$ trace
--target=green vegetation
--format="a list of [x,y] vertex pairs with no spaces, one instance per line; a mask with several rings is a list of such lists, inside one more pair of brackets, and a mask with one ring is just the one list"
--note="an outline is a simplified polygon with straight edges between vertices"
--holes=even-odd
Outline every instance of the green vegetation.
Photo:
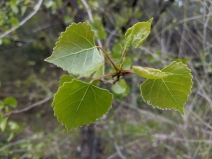
[[111,74],[106,74],[92,79],[89,84],[83,83],[79,81],[72,80],[69,82],[65,82],[59,89],[54,98],[53,106],[56,117],[66,126],[67,130],[81,126],[85,124],[89,124],[94,122],[108,112],[112,101],[112,95],[108,92],[104,90],[100,91],[101,89],[91,84],[95,81],[107,77],[112,77],[108,83],[114,84],[120,80],[120,77],[125,76],[131,73],[135,73],[142,77],[147,78],[147,81],[144,82],[141,87],[142,96],[147,103],[162,109],[174,109],[184,114],[184,103],[188,100],[188,96],[191,92],[192,82],[192,77],[189,70],[186,65],[179,62],[174,62],[161,71],[153,68],[145,69],[139,66],[133,66],[133,69],[126,70],[122,69],[125,62],[125,57],[132,44],[136,48],[142,44],[148,36],[150,34],[152,18],[148,22],[139,22],[128,29],[125,35],[126,39],[124,48],[121,54],[119,67],[117,67],[107,53],[99,46],[95,46],[94,41],[94,33],[91,29],[90,26],[85,23],[73,24],[68,27],[62,34],[54,49],[52,56],[45,60],[58,66],[59,66],[70,73],[81,75],[85,77],[93,73],[98,70],[102,63],[101,57],[97,47],[104,53],[111,63],[115,70],[115,72]]
[[210,0],[199,1],[165,0],[113,0],[92,1],[80,0],[2,0],[0,4],[0,159],[42,159],[46,158],[57,159],[120,159],[138,159],[142,158],[155,159],[212,159],[211,138],[212,88],[211,84],[212,70],[211,8],[212,4]]

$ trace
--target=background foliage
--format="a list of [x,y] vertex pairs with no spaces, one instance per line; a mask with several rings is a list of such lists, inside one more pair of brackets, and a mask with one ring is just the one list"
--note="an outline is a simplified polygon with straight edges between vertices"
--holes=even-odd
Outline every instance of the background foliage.
[[[141,1],[135,0],[130,1],[116,0],[89,1],[81,0],[7,0],[1,0],[0,5],[0,103],[0,158],[59,158],[63,159],[76,158],[107,158],[112,159],[123,158],[176,159],[180,158],[191,159],[212,158],[211,122],[212,90],[211,82],[212,70],[212,17],[212,2],[208,0],[184,0],[145,0]],[[114,85],[111,90],[114,94],[115,100],[109,113],[101,119],[95,125],[74,129],[69,134],[53,115],[51,104],[53,95],[59,85],[59,77],[67,73],[53,65],[44,62],[45,58],[50,56],[56,41],[62,31],[73,22],[85,22],[91,25],[97,39],[96,44],[101,45],[107,50],[115,61],[120,57],[121,47],[118,43],[123,43],[124,32],[136,22],[149,20],[152,16],[154,19],[151,34],[142,46],[129,52],[124,68],[129,69],[132,64],[158,68],[162,68],[175,60],[188,64],[192,71],[194,85],[191,96],[186,104],[184,116],[174,111],[163,111],[153,108],[142,101],[139,91],[139,85],[143,79],[135,76],[129,76]],[[99,83],[102,87],[109,88],[110,86]]]

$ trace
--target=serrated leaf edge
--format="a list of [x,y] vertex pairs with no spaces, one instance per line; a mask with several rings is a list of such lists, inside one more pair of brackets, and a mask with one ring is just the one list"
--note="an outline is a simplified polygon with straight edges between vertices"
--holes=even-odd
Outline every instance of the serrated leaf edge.
[[56,116],[55,111],[55,107],[53,105],[54,101],[55,103],[55,98],[56,94],[60,91],[60,88],[61,90],[63,86],[64,87],[66,83],[72,83],[74,81],[79,81],[88,85],[89,85],[89,83],[82,82],[81,80],[74,79],[70,82],[65,82],[62,86],[58,88],[58,91],[54,94],[53,103],[52,101],[52,106],[54,111],[54,115],[61,124],[62,122],[62,125],[64,125],[67,131],[67,132],[71,132],[70,131],[79,127],[81,127],[85,125],[87,125],[87,126],[93,123],[94,123],[101,118],[108,113],[112,106],[113,100],[114,102],[113,94],[106,89],[101,88],[94,85],[90,84],[91,85],[99,89],[107,91],[110,95],[111,93],[112,99],[111,104],[109,105],[112,105],[108,108],[107,112],[100,117],[95,120],[95,121],[88,124],[85,124],[74,127],[69,130],[63,122],[59,120],[60,119]]
[[[191,69],[188,68],[187,65],[181,62],[173,61],[173,62],[164,68],[163,67],[162,71],[166,68],[175,63],[178,63],[185,67],[188,71],[189,70],[190,73],[189,74],[191,78],[191,82],[190,91],[187,96],[187,100],[184,102],[183,107],[183,112],[180,111],[173,108],[169,109],[170,108],[162,108],[158,106],[150,104],[146,101],[143,96],[142,93],[141,86],[145,83],[143,82],[140,86],[141,95],[144,102],[145,101],[145,103],[146,103],[153,106],[153,108],[157,108],[163,110],[174,110],[180,112],[182,114],[184,114],[184,107],[186,103],[188,100],[189,95],[192,93],[191,88],[192,90],[193,83],[192,79],[193,77],[191,73]],[[160,80],[162,79],[157,79]],[[156,78],[155,80],[157,80]]]
[[[63,35],[64,34],[66,33],[68,29],[74,25],[81,25],[85,24],[86,25],[90,28],[92,33],[93,33],[93,40],[95,45],[94,35],[95,35],[93,30],[92,29],[90,25],[84,22],[81,22],[77,23],[73,22],[72,24],[65,28],[67,29],[63,32],[61,32],[60,38],[59,36],[57,43],[56,41],[55,46],[53,49],[52,53],[53,54],[44,60],[44,61],[49,62],[48,59],[50,59],[53,55],[55,50],[58,46],[58,43],[60,42],[62,41],[60,41]],[[75,75],[84,75],[86,74],[82,74],[70,72],[67,70],[63,68],[56,64],[53,65],[55,65],[63,70]],[[100,66],[96,67],[96,69],[92,69],[91,71],[87,73],[88,75],[93,73],[99,69],[102,65],[103,64],[99,65]],[[96,48],[95,46],[92,48]],[[100,53],[98,50],[99,54],[100,54]],[[102,61],[101,62],[102,64]]]

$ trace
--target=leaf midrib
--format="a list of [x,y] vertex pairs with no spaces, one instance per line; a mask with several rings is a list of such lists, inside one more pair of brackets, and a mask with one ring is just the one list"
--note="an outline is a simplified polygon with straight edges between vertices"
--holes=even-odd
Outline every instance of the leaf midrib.
[[83,49],[77,52],[72,53],[62,56],[61,56],[56,59],[59,59],[64,58],[69,56],[76,55],[83,52],[92,50],[93,48],[93,52],[94,52],[96,47],[90,47],[92,48],[85,49]]
[[71,124],[72,125],[76,115],[77,114],[82,102],[83,102],[84,99],[86,94],[87,94],[88,89],[90,86],[91,85],[86,86],[88,87],[85,92],[80,102],[74,115],[71,122],[70,126],[71,128]]
[[175,99],[170,91],[165,83],[163,79],[160,79],[164,82],[163,83],[167,89],[169,93],[174,100],[178,107],[179,107],[179,105]]
[[[81,36],[83,38],[89,43],[93,46],[95,44],[93,44],[85,37],[79,34],[78,33],[71,30],[69,31],[72,32],[78,35],[79,36]],[[86,30],[86,36],[87,34],[87,28]]]

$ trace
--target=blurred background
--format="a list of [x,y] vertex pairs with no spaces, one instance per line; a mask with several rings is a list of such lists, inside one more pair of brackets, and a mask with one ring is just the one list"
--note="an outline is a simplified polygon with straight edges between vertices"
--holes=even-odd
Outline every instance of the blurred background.
[[[212,35],[212,0],[86,0],[0,0],[0,159],[7,159],[212,159],[212,154]],[[120,58],[121,48],[119,43],[123,41],[126,30],[134,24],[141,21],[146,21],[152,17],[154,18],[150,35],[144,44],[137,49],[131,49],[128,53],[125,68],[131,68],[132,64],[157,68],[163,68],[175,60],[184,62],[192,71],[194,85],[190,96],[185,106],[185,116],[176,111],[155,109],[143,102],[140,93],[139,86],[143,79],[133,75],[127,76],[114,86],[101,83],[99,85],[110,90],[114,95],[115,100],[112,107],[108,113],[94,124],[75,129],[69,132],[57,121],[51,106],[53,95],[57,91],[60,77],[68,73],[43,60],[51,55],[54,45],[61,33],[73,22],[85,22],[90,24],[95,33],[96,44],[102,46],[116,62]],[[110,72],[110,65],[107,61],[106,72]]]

